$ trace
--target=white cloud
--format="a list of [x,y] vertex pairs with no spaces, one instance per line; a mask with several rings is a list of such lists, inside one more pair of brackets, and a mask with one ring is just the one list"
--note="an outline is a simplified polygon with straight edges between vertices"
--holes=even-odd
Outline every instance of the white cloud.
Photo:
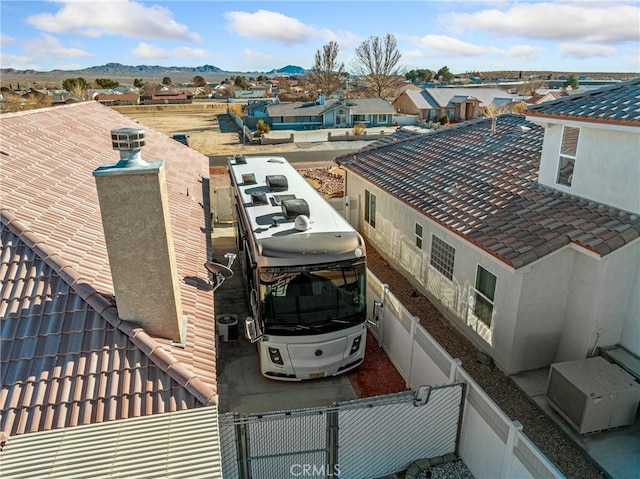
[[136,48],[132,49],[132,53],[136,56],[143,59],[161,59],[168,58],[170,55],[166,49],[152,45],[147,43],[141,42]]
[[3,45],[10,45],[15,44],[15,40],[14,38],[4,34],[1,34],[0,37],[0,44]]
[[187,47],[179,47],[172,50],[172,55],[185,58],[207,58],[213,56],[211,53],[203,49],[199,49]]
[[567,43],[559,44],[559,48],[563,53],[562,58],[572,57],[575,58],[584,59],[596,57],[607,57],[615,55],[615,49],[611,47],[602,45],[584,44],[572,43],[574,44]]
[[24,42],[23,49],[27,54],[33,57],[47,57],[45,56],[62,57],[88,58],[96,56],[79,48],[65,47],[59,39],[52,35],[48,34],[41,34],[41,36]]
[[261,40],[269,40],[289,46],[309,42],[315,39],[320,39],[327,42],[332,41],[338,42],[340,47],[353,48],[361,43],[362,39],[358,36],[348,31],[333,32],[332,30],[305,24],[296,19],[277,12],[265,10],[259,10],[254,13],[238,11],[227,12],[224,16],[227,21],[229,30],[238,35],[247,38],[253,38]]
[[414,40],[414,43],[422,48],[429,49],[423,54],[426,56],[443,55],[441,54],[460,56],[479,56],[487,53],[489,51],[486,48],[473,44],[462,41],[452,37],[440,35],[427,35]]
[[35,69],[32,57],[15,55],[3,53],[0,53],[0,65],[2,65],[2,68],[29,69]]
[[639,38],[640,20],[640,8],[637,3],[617,2],[596,2],[574,1],[568,2],[517,3],[507,10],[487,9],[471,13],[452,13],[440,17],[439,22],[444,26],[448,26],[458,30],[480,30],[498,35],[521,36],[536,39],[607,43],[637,42]]
[[203,49],[197,49],[183,46],[172,49],[166,49],[158,46],[143,42],[140,42],[136,48],[132,49],[132,53],[139,58],[148,60],[155,59],[177,58],[181,59],[188,58],[204,58],[219,57],[219,55],[214,54]]
[[526,45],[515,45],[517,46],[510,47],[507,52],[507,55],[515,60],[524,61],[531,61],[536,59],[540,56],[541,49],[539,48]]
[[31,16],[26,21],[40,30],[55,33],[72,33],[90,37],[98,37],[109,34],[141,38],[162,39],[173,39],[189,41],[202,41],[200,36],[190,32],[187,26],[177,23],[172,17],[171,10],[158,6],[152,6],[148,7],[143,4],[127,0],[115,1],[104,1],[79,2],[67,0],[59,11],[54,14],[46,13]]

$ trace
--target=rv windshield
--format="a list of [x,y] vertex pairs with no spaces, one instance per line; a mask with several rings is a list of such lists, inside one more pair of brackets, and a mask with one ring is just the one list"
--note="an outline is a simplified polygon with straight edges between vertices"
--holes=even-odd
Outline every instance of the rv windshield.
[[345,328],[361,323],[365,320],[365,291],[366,267],[364,261],[357,264],[324,265],[319,269],[292,270],[291,268],[262,270],[260,274],[260,298],[266,334],[317,334]]

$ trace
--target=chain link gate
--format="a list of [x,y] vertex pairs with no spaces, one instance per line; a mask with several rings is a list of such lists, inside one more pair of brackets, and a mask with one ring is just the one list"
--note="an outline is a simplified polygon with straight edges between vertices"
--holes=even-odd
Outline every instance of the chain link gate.
[[223,474],[224,479],[249,479],[324,478],[373,479],[402,470],[415,460],[457,453],[464,400],[464,382],[449,385],[419,388],[418,390],[339,403],[328,407],[243,415],[229,413],[219,416]]

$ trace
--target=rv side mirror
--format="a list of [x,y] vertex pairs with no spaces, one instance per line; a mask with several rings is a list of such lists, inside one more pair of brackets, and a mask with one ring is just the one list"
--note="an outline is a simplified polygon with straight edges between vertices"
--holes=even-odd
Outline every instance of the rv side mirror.
[[374,299],[373,316],[373,320],[377,322],[382,317],[383,311],[383,305],[382,300],[378,299],[376,299],[375,301]]
[[376,299],[375,301],[374,299],[374,304],[372,318],[371,320],[367,320],[367,324],[370,326],[374,327],[378,327],[378,322],[380,319],[382,315],[383,304],[381,300],[380,299]]
[[248,340],[253,343],[259,340],[260,336],[258,335],[256,321],[254,317],[249,316],[245,320],[245,335]]

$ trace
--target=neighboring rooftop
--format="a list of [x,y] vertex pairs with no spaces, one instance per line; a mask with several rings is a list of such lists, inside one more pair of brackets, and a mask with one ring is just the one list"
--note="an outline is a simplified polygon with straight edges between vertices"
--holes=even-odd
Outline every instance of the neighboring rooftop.
[[636,215],[551,189],[537,183],[544,129],[529,122],[522,115],[503,115],[495,119],[487,118],[454,125],[428,134],[398,135],[398,141],[393,143],[394,135],[357,152],[335,158],[340,165],[368,180],[445,227],[515,268],[524,266],[572,242],[603,257],[640,236],[640,218]]
[[528,116],[555,118],[569,120],[582,120],[608,123],[621,125],[636,126],[640,125],[640,77],[632,80],[593,90],[577,95],[572,95],[537,105],[528,107],[526,112]]
[[[126,127],[140,128],[139,123],[93,101],[73,105],[1,115],[2,143],[0,147],[2,226],[0,249],[1,375],[0,408],[2,433],[10,435],[187,409],[216,403],[216,367],[213,322],[213,296],[204,265],[207,260],[210,221],[205,209],[209,199],[208,158],[153,130],[146,129],[142,158],[165,160],[170,215],[183,308],[188,320],[184,346],[151,336],[133,324],[118,319],[93,170],[101,165],[118,162],[119,154],[111,149],[111,129]],[[149,290],[150,295],[163,293]]]

